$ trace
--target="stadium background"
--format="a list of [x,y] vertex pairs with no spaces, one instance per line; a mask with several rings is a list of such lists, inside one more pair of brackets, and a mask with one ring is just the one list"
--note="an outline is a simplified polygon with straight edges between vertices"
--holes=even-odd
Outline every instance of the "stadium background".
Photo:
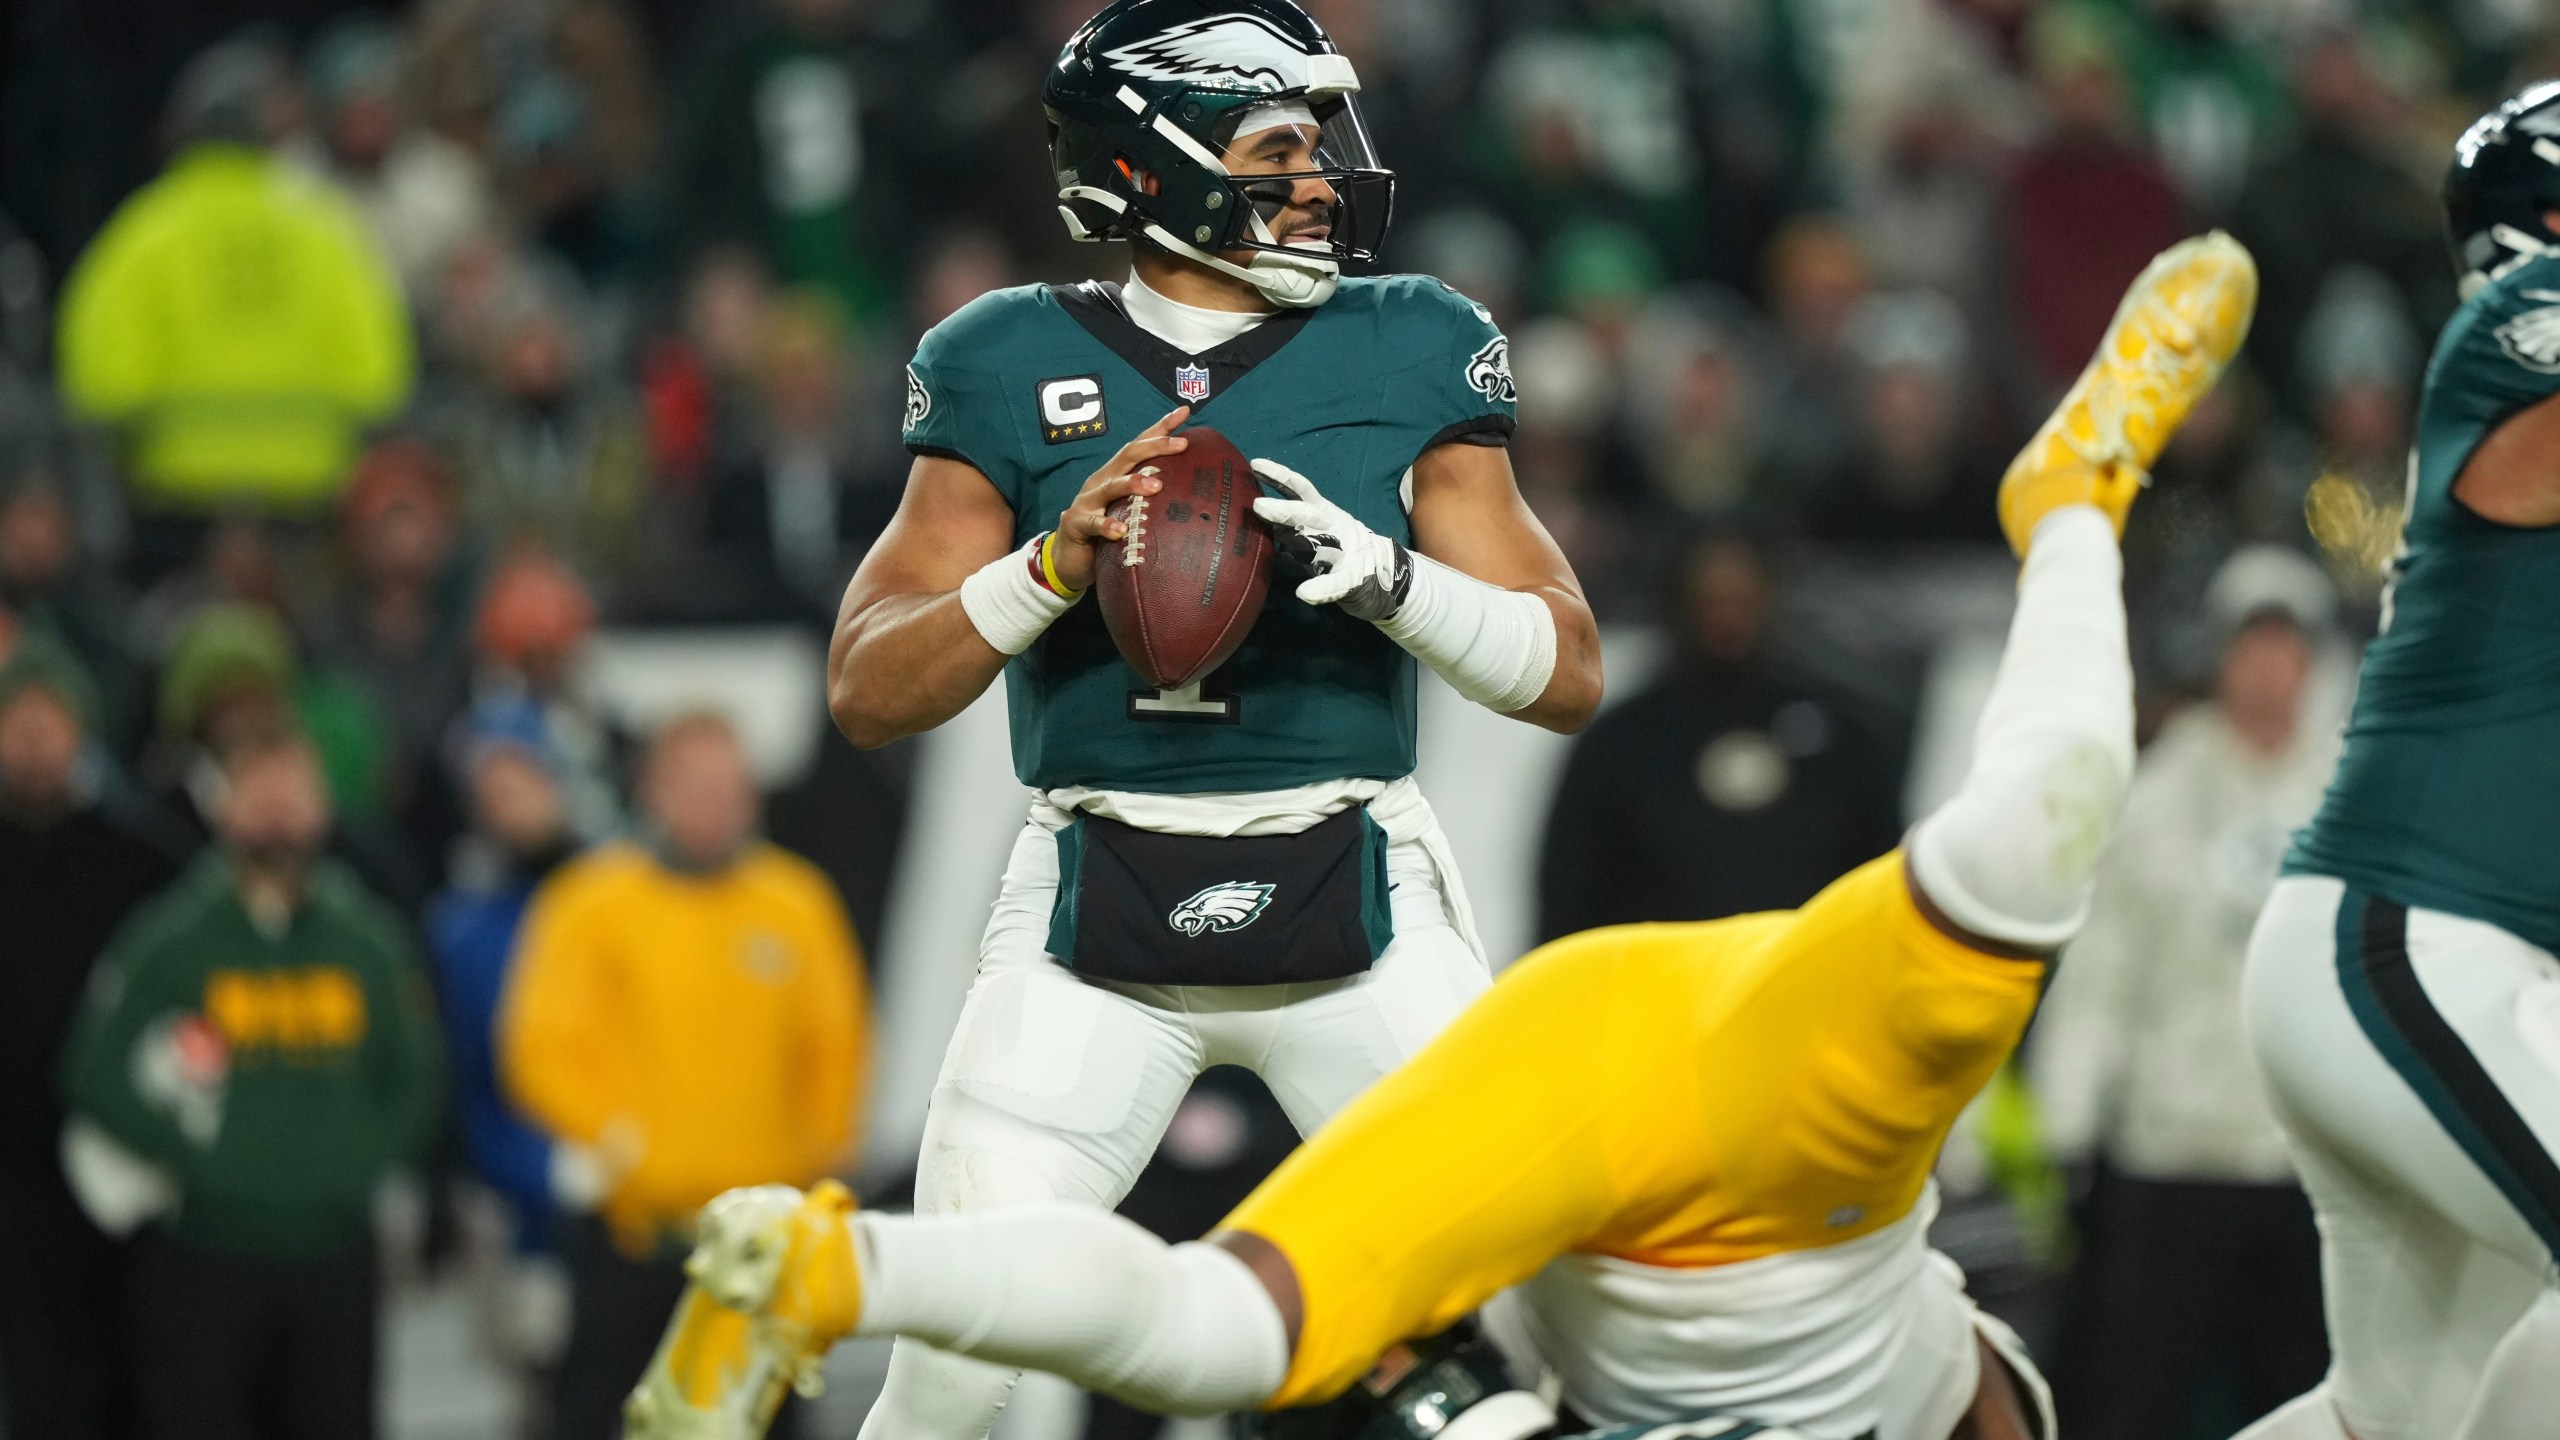
[[[285,632],[282,677],[324,731],[334,793],[390,899],[420,918],[466,825],[449,736],[477,695],[530,667],[557,666],[557,703],[604,739],[581,771],[599,835],[623,817],[621,738],[705,700],[733,713],[770,795],[768,830],[835,880],[865,944],[878,1000],[859,1178],[895,1204],[1020,802],[991,697],[942,731],[865,755],[826,728],[822,652],[836,594],[897,501],[902,361],[923,329],[989,287],[1110,272],[1118,252],[1069,244],[1049,203],[1036,83],[1089,0],[434,0],[362,13],[322,0],[12,0],[0,34],[0,653],[46,635],[79,652],[101,696],[90,760],[135,801],[184,809],[187,736],[170,705],[206,617]],[[1790,903],[1943,792],[1998,643],[2010,574],[1989,504],[2005,456],[2077,368],[2128,278],[2163,243],[2216,223],[2259,256],[2265,296],[2246,360],[2172,450],[2127,542],[2146,732],[2211,687],[2219,640],[2210,582],[2243,546],[2308,556],[2335,589],[2311,711],[2332,715],[2394,535],[2411,405],[2429,339],[2455,302],[2432,197],[2452,136],[2486,104],[2554,67],[2552,16],[2532,0],[1326,0],[1314,9],[1360,66],[1370,127],[1401,182],[1388,265],[1437,274],[1493,309],[1513,339],[1521,486],[1582,577],[1609,637],[1612,700],[1696,675],[1767,700],[1649,725],[1698,748],[1552,818],[1558,836],[1643,830],[1642,787],[1699,792],[1720,819],[1652,863],[1672,880],[1587,874],[1545,844],[1568,742],[1484,715],[1429,681],[1423,782],[1448,823],[1497,958],[1563,925]],[[276,162],[354,199],[382,247],[375,283],[416,363],[384,396],[343,402],[346,459],[290,496],[155,481],[143,441],[150,400],[112,407],[56,370],[83,338],[64,298],[101,226],[211,125],[247,118]],[[468,1167],[453,1148],[386,1210],[388,1435],[501,1434],[516,1395],[488,1361],[451,1193]],[[2043,1342],[2061,1329],[2085,1156],[2040,1154],[2014,1094],[1956,1147],[1947,1243]],[[1289,1141],[1256,1088],[1222,1077],[1194,1098],[1135,1208],[1171,1230],[1196,1229]],[[850,1435],[880,1356],[852,1346],[808,1433]],[[1034,1387],[1006,1423],[1014,1438],[1075,1434],[1074,1398]],[[2208,1386],[2195,1433],[2234,1418]]]

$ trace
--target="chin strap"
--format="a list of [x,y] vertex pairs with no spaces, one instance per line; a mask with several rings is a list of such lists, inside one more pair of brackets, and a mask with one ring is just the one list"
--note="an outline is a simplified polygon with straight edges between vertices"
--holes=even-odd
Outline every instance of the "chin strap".
[[[1340,280],[1340,262],[1328,256],[1257,249],[1250,263],[1242,266],[1176,237],[1159,223],[1146,222],[1137,233],[1160,247],[1251,285],[1273,304],[1286,308],[1312,308],[1331,300]],[[1073,239],[1091,244],[1127,235],[1127,230],[1098,220],[1090,226],[1071,203],[1060,203],[1059,211]],[[1087,202],[1101,207],[1125,222],[1136,220],[1125,200],[1096,186],[1067,186],[1059,192],[1061,202]]]
[[1153,243],[1252,286],[1274,304],[1288,308],[1308,308],[1324,304],[1335,294],[1340,278],[1339,262],[1328,257],[1302,256],[1267,250],[1255,250],[1251,263],[1243,266],[1178,239],[1160,225],[1149,223],[1141,232]]

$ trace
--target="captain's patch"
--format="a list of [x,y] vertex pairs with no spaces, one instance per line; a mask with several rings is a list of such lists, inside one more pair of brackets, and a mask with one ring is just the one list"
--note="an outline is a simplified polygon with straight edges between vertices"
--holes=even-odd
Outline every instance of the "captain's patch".
[[1035,392],[1044,442],[1052,445],[1102,435],[1108,427],[1103,390],[1099,375],[1083,375],[1038,381]]

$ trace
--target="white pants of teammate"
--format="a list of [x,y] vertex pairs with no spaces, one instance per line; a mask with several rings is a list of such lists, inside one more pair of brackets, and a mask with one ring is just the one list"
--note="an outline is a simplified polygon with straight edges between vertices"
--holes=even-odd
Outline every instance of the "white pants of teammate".
[[[1371,970],[1341,981],[1289,986],[1169,987],[1086,981],[1044,951],[1058,879],[1054,834],[1034,823],[1016,841],[982,947],[982,959],[929,1106],[917,1179],[916,1212],[933,1216],[1048,1200],[1116,1207],[1142,1172],[1193,1079],[1208,1066],[1231,1063],[1257,1072],[1303,1135],[1426,1044],[1490,983],[1485,961],[1453,926],[1437,868],[1421,842],[1400,841],[1388,848],[1394,940]],[[862,1427],[862,1440],[984,1440],[1020,1372],[901,1341],[896,1346],[885,1390]]]
[[2372,899],[2332,878],[2289,877],[2272,894],[2252,938],[2244,997],[2250,1040],[2319,1219],[2332,1367],[2322,1387],[2244,1433],[2253,1440],[2440,1440],[2523,1440],[2560,1434],[2560,1163],[2560,959],[2488,923]]

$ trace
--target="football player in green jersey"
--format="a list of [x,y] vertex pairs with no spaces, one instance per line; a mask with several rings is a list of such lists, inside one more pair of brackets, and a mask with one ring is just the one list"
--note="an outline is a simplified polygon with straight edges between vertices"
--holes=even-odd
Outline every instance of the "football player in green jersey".
[[[1112,1206],[1135,1180],[1197,1071],[1220,1062],[1254,1067],[1306,1131],[1425,1043],[1487,984],[1487,971],[1447,845],[1415,785],[1417,666],[1429,665],[1465,697],[1544,728],[1577,730],[1596,707],[1601,683],[1596,630],[1574,575],[1517,492],[1505,447],[1515,402],[1506,341],[1485,309],[1425,276],[1344,277],[1379,249],[1393,187],[1361,128],[1352,63],[1289,0],[1117,0],[1072,37],[1044,84],[1062,216],[1078,238],[1129,244],[1125,283],[1012,289],[983,296],[926,335],[910,367],[905,439],[916,458],[900,513],[850,584],[830,650],[830,708],[853,741],[872,746],[944,723],[1005,675],[1016,772],[1036,794],[982,945],[982,963],[930,1106],[916,1196],[927,1214],[1052,1199]],[[1189,418],[1212,425],[1255,460],[1268,494],[1256,508],[1299,554],[1234,657],[1195,685],[1152,690],[1122,661],[1086,592],[1114,499],[1160,488],[1147,463],[1179,452]],[[1015,1373],[901,1341],[868,1440],[980,1440]]]
[[2342,758],[2322,809],[2297,840],[2253,935],[2245,999],[2252,1043],[2320,1221],[2333,1366],[2325,1383],[2245,1433],[2249,1440],[2471,1440],[2560,1434],[2560,1427],[2560,942],[2560,304],[2560,84],[2542,84],[2482,118],[2462,137],[2445,187],[2448,225],[2466,301],[2441,334],[2423,384],[2403,539],[2377,638],[2367,652]]

